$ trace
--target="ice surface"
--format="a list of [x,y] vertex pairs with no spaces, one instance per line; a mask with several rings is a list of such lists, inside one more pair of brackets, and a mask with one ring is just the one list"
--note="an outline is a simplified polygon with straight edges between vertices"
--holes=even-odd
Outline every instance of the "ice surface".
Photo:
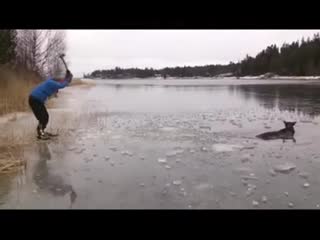
[[255,208],[256,207],[259,206],[259,202],[254,200],[253,199],[252,204]]
[[266,196],[262,196],[262,202],[265,203],[268,201],[267,197]]
[[164,158],[159,158],[158,161],[160,163],[167,163],[167,160]]
[[172,184],[179,186],[177,185],[181,185],[182,181],[178,180],[176,180],[172,182],[174,183]]
[[239,145],[223,144],[214,144],[212,147],[213,150],[217,152],[233,152],[231,151],[239,150],[243,148],[243,146]]
[[277,165],[273,167],[274,171],[287,174],[293,171],[296,167],[297,166],[292,163],[290,163],[288,162],[283,164]]

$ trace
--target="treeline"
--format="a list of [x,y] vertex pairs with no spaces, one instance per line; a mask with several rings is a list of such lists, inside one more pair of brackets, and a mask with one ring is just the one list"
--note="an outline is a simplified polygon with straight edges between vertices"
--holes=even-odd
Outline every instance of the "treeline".
[[6,68],[23,69],[28,70],[43,76],[59,73],[63,69],[59,60],[58,55],[65,52],[66,48],[65,41],[65,35],[63,31],[47,30],[14,30],[0,30],[0,71]]
[[116,78],[114,79],[123,78],[139,78],[162,77],[206,77],[217,76],[217,75],[235,72],[237,69],[237,64],[233,63],[228,64],[230,65],[211,65],[190,67],[190,66],[179,67],[169,68],[164,68],[159,70],[151,68],[140,69],[138,68],[131,68],[125,69],[117,67],[115,69],[107,70],[97,70],[89,74],[83,76],[86,78]]
[[230,62],[228,65],[212,65],[189,67],[188,66],[180,67],[158,69],[146,68],[145,69],[133,68],[125,69],[117,67],[115,69],[107,70],[97,70],[83,76],[86,78],[111,78],[115,79],[124,78],[128,78],[175,77],[208,77],[229,76],[234,76],[238,77],[245,76],[253,76],[262,75],[266,73],[271,73],[284,76],[305,76],[320,75],[320,38],[319,34],[315,34],[312,39],[303,39],[300,41],[295,41],[290,44],[284,43],[280,48],[275,45],[272,45],[263,50],[254,57],[246,56],[246,58],[237,63]]
[[275,45],[271,45],[264,50],[259,53],[255,58],[248,56],[241,62],[239,72],[243,75],[260,75],[265,73],[270,72],[280,75],[289,76],[305,76],[320,75],[320,37],[317,33],[312,39],[308,38],[307,40],[303,39],[299,41],[292,42],[291,44],[284,44],[279,48]]

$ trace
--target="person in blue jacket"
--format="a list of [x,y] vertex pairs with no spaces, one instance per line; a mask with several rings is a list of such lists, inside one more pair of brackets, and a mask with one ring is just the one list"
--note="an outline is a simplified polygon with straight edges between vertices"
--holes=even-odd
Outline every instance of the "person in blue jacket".
[[45,102],[46,102],[48,98],[56,94],[57,94],[58,90],[64,88],[69,85],[72,80],[73,76],[68,69],[64,78],[65,79],[53,78],[49,78],[43,82],[33,89],[29,97],[29,104],[35,116],[38,121],[37,132],[39,139],[49,139],[50,134],[44,131],[48,123],[49,119],[49,115],[45,106]]

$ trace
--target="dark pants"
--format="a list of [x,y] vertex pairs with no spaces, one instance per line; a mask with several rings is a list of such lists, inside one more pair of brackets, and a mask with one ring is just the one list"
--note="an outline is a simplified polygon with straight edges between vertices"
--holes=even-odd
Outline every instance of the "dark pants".
[[49,116],[45,106],[44,103],[43,103],[31,96],[29,96],[29,104],[36,118],[39,122],[38,128],[37,129],[39,135],[39,131],[45,129],[47,125],[49,120]]

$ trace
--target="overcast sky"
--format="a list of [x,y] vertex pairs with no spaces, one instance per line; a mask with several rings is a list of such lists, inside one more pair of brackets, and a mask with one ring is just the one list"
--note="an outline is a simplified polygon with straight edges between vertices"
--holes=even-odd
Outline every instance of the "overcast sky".
[[168,66],[174,66],[216,64],[224,64],[232,61],[236,62],[242,59],[248,54],[254,56],[260,51],[269,45],[274,44],[281,45],[285,42],[289,43],[302,38],[312,37],[314,33],[320,32],[320,30],[67,30],[67,58],[70,63],[70,69],[77,75],[82,76],[83,73],[88,73],[98,69],[109,69],[117,66],[122,67],[147,67],[160,68]]

